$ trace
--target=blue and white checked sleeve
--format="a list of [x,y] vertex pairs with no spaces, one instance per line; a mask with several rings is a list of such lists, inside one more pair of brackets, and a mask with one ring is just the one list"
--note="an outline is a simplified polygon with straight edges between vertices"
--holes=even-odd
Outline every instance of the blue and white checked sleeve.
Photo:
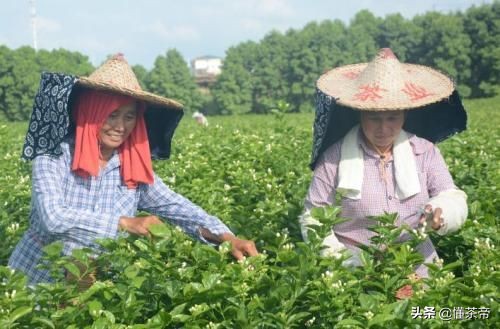
[[196,205],[186,198],[176,193],[166,186],[162,180],[155,173],[154,178],[154,184],[148,186],[142,191],[139,203],[138,208],[164,218],[168,220],[174,224],[179,226],[189,234],[203,242],[207,242],[200,234],[199,229],[204,228],[208,230],[213,234],[218,235],[225,233],[232,233],[229,229],[221,220],[216,217],[208,215],[202,208]]
[[[118,230],[119,216],[113,213],[100,211],[96,212],[85,209],[75,209],[65,206],[64,201],[64,197],[63,180],[61,176],[68,171],[69,164],[65,162],[63,155],[58,158],[44,155],[34,158],[33,165],[32,179],[33,189],[32,193],[33,197],[32,203],[39,215],[39,229],[51,235],[58,235],[64,239],[84,245],[88,245],[97,238],[115,238]],[[82,199],[86,196],[82,194]]]

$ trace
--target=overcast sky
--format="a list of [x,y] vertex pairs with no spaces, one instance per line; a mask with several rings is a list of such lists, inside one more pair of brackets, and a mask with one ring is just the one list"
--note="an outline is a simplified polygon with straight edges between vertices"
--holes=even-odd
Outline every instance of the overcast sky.
[[[339,19],[347,23],[359,10],[368,9],[379,17],[398,12],[408,18],[430,11],[446,12],[459,10],[463,11],[471,6],[493,2],[488,0],[307,0],[120,0],[35,0],[38,49],[62,48],[83,53],[97,66],[110,54],[123,51],[130,64],[141,64],[150,70],[156,57],[171,48],[178,49],[187,61],[199,56],[208,55],[223,57],[228,48],[248,40],[258,41],[273,29],[283,32],[290,28],[300,29],[310,21],[321,21],[327,19]],[[33,38],[30,7],[30,0],[0,0],[0,44],[14,49],[24,45],[33,45]]]

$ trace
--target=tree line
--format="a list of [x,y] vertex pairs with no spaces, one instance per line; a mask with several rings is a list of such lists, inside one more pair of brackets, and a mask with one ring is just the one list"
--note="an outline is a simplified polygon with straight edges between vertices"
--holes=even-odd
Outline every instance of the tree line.
[[[144,89],[183,102],[187,112],[200,111],[211,114],[267,113],[276,108],[278,101],[285,102],[287,111],[296,112],[312,111],[314,105],[315,81],[325,71],[344,64],[370,61],[381,47],[390,47],[402,62],[415,63],[435,67],[453,78],[462,97],[488,97],[500,94],[500,0],[487,4],[471,7],[465,11],[448,13],[430,12],[408,19],[399,14],[388,15],[383,18],[376,16],[367,10],[362,10],[347,24],[339,20],[327,20],[309,23],[301,29],[291,29],[285,32],[271,31],[259,42],[248,41],[229,48],[226,53],[222,72],[208,94],[199,91],[184,58],[177,50],[172,49],[157,57],[151,70],[136,64],[133,69]],[[30,47],[23,47],[13,50],[0,45],[0,118],[8,120],[27,120],[31,112],[32,100],[38,86],[40,73],[45,70],[65,72],[77,75],[88,75],[94,68],[86,55],[61,49],[51,51],[41,50],[36,52]]]

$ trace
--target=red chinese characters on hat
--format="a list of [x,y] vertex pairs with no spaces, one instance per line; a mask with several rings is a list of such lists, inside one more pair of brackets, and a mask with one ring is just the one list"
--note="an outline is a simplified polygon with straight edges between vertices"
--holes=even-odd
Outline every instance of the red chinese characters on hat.
[[415,84],[410,82],[406,82],[405,84],[405,88],[402,89],[403,92],[407,94],[410,98],[411,101],[416,101],[429,96],[434,95],[434,94],[428,91],[423,87],[415,85]]
[[379,94],[388,90],[381,88],[377,84],[373,84],[372,86],[368,85],[364,85],[359,88],[359,92],[358,93],[354,95],[354,99],[362,101],[375,101],[378,99],[384,98]]

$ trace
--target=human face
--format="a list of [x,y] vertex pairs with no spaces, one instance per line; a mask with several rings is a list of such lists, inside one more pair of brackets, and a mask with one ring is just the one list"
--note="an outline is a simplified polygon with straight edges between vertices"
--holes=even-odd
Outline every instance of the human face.
[[108,154],[121,145],[129,136],[136,124],[137,118],[137,112],[136,103],[134,102],[120,107],[110,114],[102,126],[99,132],[99,137],[101,144],[101,151],[103,154],[108,153]]
[[371,144],[376,146],[381,151],[386,151],[391,148],[395,140],[399,134],[404,124],[404,111],[386,111],[384,112],[361,112],[361,126],[365,137]]

